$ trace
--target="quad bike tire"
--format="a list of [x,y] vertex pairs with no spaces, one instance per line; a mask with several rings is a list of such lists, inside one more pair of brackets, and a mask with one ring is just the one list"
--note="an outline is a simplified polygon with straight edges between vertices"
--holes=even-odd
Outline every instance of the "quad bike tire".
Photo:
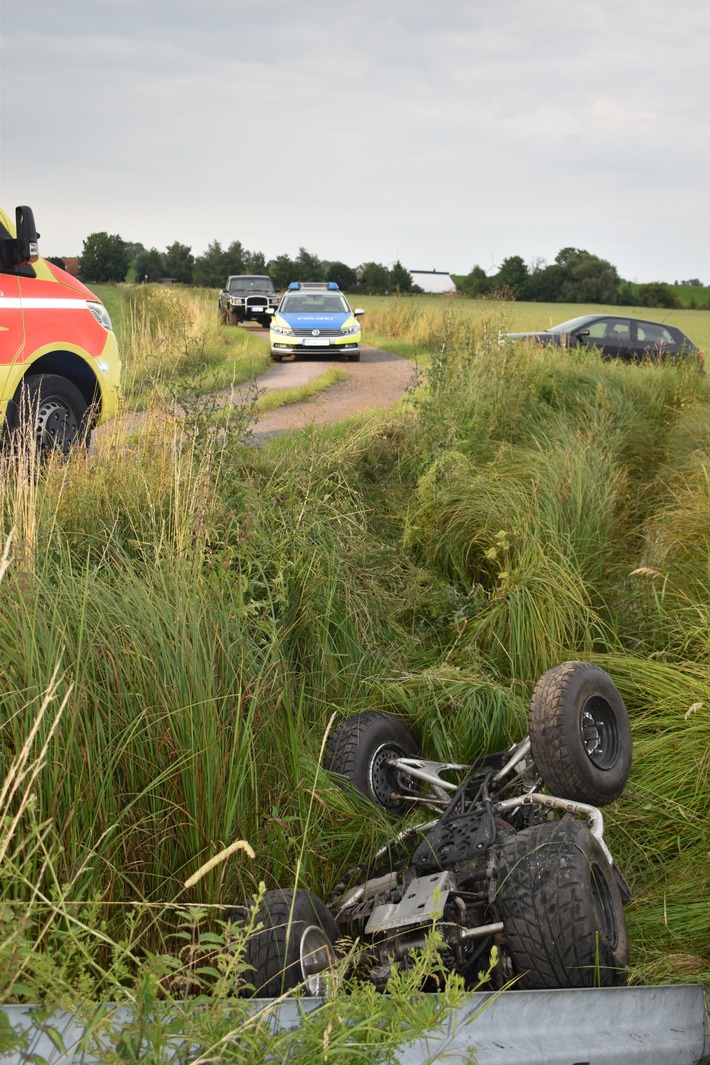
[[328,738],[324,755],[324,767],[344,777],[358,790],[393,815],[403,815],[412,805],[406,799],[394,799],[392,793],[402,791],[398,774],[386,764],[389,759],[403,757],[417,757],[420,750],[417,739],[401,719],[393,715],[376,711],[366,711],[347,718],[336,727]]
[[[247,971],[246,978],[253,989],[252,994],[256,997],[277,997],[285,992],[301,986],[307,995],[322,995],[326,993],[336,957],[334,944],[339,937],[338,927],[331,913],[322,901],[305,889],[274,890],[265,892],[256,915],[255,930],[247,940],[244,959],[251,971]],[[242,914],[247,907],[239,907]]]
[[629,942],[622,900],[615,873],[599,843],[584,823],[573,821],[556,821],[544,823],[522,831],[504,842],[500,852],[496,901],[513,970],[517,977],[514,987],[524,989],[553,989],[619,985],[626,982],[625,969],[629,960]]
[[546,787],[555,795],[597,806],[606,805],[620,796],[628,780],[632,759],[632,740],[629,716],[622,697],[610,677],[599,666],[584,662],[568,662],[548,670],[538,681],[532,696],[529,717],[529,731],[533,758]]

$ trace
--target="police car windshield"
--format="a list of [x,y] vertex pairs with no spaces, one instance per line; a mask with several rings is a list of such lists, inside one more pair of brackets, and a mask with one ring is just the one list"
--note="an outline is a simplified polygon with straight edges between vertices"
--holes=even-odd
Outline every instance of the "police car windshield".
[[297,313],[313,314],[324,313],[333,313],[340,314],[349,312],[349,308],[344,298],[340,293],[296,293],[285,296],[280,309],[282,313],[292,314]]
[[267,277],[256,277],[245,277],[232,279],[229,283],[229,292],[235,292],[270,291],[274,291],[271,279]]

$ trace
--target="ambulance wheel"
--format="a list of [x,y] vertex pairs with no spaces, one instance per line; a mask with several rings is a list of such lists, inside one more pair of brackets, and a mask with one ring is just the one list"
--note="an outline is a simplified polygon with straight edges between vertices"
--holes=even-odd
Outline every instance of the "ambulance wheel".
[[66,378],[52,374],[42,374],[25,378],[8,405],[6,416],[6,431],[12,441],[21,444],[23,440],[32,440],[39,453],[57,450],[66,455],[73,447],[80,445],[88,447],[91,432],[88,405],[80,390]]

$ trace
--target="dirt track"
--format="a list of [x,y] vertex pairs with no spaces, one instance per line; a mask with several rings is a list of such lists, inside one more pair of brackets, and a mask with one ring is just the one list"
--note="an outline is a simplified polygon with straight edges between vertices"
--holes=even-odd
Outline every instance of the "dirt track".
[[[401,398],[407,387],[414,379],[415,368],[411,362],[384,350],[362,346],[360,363],[315,356],[291,358],[276,364],[255,380],[259,391],[269,391],[300,386],[314,379],[331,367],[338,367],[347,373],[347,379],[327,389],[312,399],[300,403],[290,404],[258,415],[250,440],[256,444],[272,435],[317,424],[332,423],[370,409],[389,406]],[[101,446],[103,441],[110,441],[115,431],[115,422],[97,428],[92,435],[92,446]],[[121,428],[124,432],[135,428],[145,422],[145,413],[133,412],[121,415]],[[232,393],[233,402],[250,395],[250,386],[243,386]]]
[[254,438],[317,424],[331,423],[368,409],[391,405],[399,399],[413,379],[414,367],[410,361],[380,349],[362,347],[360,362],[356,363],[319,357],[297,358],[274,364],[267,372],[256,379],[259,389],[271,390],[289,388],[302,385],[318,377],[330,367],[342,368],[349,377],[306,402],[289,405],[261,414],[254,428]]

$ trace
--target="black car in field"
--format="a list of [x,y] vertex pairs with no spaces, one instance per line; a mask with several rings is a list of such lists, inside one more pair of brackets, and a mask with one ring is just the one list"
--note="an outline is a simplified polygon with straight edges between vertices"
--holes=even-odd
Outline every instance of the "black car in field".
[[555,345],[571,348],[579,346],[592,346],[599,349],[604,358],[618,358],[628,361],[675,359],[693,354],[703,364],[703,352],[677,327],[658,322],[621,316],[596,314],[578,317],[538,332],[509,333],[502,339],[513,340],[527,340],[544,345]]

